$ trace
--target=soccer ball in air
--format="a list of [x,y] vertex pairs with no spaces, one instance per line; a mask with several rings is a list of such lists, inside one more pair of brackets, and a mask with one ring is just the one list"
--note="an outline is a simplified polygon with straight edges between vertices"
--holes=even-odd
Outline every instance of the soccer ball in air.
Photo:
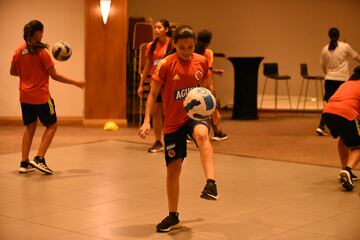
[[200,87],[197,87],[188,92],[188,93],[183,103],[184,109],[189,117],[195,120],[204,120],[208,119],[211,114],[215,111],[216,105],[216,99],[208,89]]
[[72,50],[69,44],[63,41],[62,41],[55,43],[52,48],[52,54],[55,59],[59,61],[65,61],[69,59],[72,53]]

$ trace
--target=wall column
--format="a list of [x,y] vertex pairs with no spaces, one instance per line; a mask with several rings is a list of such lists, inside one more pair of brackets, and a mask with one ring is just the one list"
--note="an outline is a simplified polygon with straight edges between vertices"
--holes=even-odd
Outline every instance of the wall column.
[[115,121],[119,126],[127,127],[126,112],[126,53],[127,31],[127,0],[112,0],[110,14],[107,23],[104,24],[101,17],[100,4],[100,0],[85,0],[85,78],[87,82],[85,93],[85,109],[83,122],[85,126],[101,126],[108,121]]

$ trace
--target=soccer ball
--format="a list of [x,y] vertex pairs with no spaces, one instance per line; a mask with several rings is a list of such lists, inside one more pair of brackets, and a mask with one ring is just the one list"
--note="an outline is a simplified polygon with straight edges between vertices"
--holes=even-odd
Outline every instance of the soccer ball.
[[60,41],[60,42],[55,43],[52,48],[52,54],[55,59],[59,61],[65,61],[69,59],[72,53],[72,50],[70,46],[67,42],[63,41]]
[[188,92],[188,93],[183,103],[184,109],[189,117],[195,120],[204,120],[208,119],[211,114],[215,111],[216,105],[216,99],[208,89],[201,87],[197,87]]

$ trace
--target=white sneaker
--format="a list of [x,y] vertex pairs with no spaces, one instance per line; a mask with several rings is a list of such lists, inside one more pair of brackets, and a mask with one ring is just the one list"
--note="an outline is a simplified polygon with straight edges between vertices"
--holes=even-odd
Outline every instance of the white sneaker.
[[319,128],[316,129],[316,133],[320,136],[326,136],[329,134],[325,132],[325,130],[319,127]]
[[19,171],[19,173],[27,173],[35,170],[35,168],[28,162],[30,161],[21,161]]

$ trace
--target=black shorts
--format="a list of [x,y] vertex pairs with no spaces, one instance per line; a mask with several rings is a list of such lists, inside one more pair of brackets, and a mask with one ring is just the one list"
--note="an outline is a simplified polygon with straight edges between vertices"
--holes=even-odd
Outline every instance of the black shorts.
[[330,98],[336,91],[340,86],[340,85],[344,83],[344,81],[332,80],[325,80],[325,85],[324,83],[325,91],[323,100],[327,102]]
[[[192,120],[187,123],[181,128],[175,132],[167,134],[164,135],[165,153],[165,158],[167,167],[172,161],[179,159],[184,160],[185,157],[186,159],[187,153],[187,143],[186,139],[188,134],[192,139],[193,132],[196,125],[202,124],[208,127],[209,129],[209,125],[208,121],[200,121]],[[196,144],[195,138],[194,140],[195,144]]]
[[162,103],[161,92],[159,92],[156,100],[156,103]]
[[360,146],[360,132],[358,120],[349,121],[349,120],[341,116],[333,114],[327,113],[323,113],[323,118],[327,127],[328,127],[334,139],[335,138],[339,137],[343,140],[344,144],[348,147],[351,147]]
[[22,116],[24,125],[28,125],[38,120],[36,119],[39,119],[44,126],[49,126],[57,122],[57,116],[56,116],[54,100],[51,97],[48,102],[44,104],[35,104],[21,103]]

